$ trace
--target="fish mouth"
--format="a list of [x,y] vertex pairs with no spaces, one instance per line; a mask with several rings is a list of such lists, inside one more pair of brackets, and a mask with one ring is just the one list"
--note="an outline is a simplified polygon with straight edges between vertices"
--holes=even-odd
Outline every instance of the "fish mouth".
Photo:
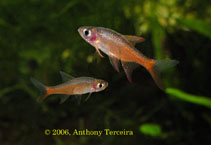
[[86,40],[84,35],[83,32],[85,28],[86,27],[82,26],[77,29],[79,30],[77,30],[81,37]]
[[77,31],[79,32],[80,35],[81,33],[83,28],[81,27],[79,27]]

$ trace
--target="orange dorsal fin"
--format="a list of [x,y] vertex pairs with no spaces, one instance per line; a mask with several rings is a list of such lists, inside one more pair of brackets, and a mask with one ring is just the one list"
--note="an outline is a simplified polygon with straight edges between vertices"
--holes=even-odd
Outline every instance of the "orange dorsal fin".
[[136,43],[139,43],[144,41],[145,39],[142,37],[135,36],[129,35],[124,35],[125,39],[126,38],[134,47]]

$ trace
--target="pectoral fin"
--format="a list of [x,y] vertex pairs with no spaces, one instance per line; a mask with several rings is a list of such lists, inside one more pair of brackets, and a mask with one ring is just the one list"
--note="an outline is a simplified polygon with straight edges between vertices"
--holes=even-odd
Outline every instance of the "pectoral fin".
[[89,93],[89,94],[85,100],[86,101],[89,99],[92,93]]
[[119,72],[119,60],[117,58],[113,57],[109,57],[110,62],[116,71]]
[[132,45],[136,45],[134,44],[142,42],[145,40],[143,37],[134,36],[130,35],[124,35],[124,36]]
[[64,103],[70,96],[68,95],[65,95],[61,96],[60,104]]
[[123,62],[122,60],[122,66],[124,70],[129,81],[132,82],[132,78],[131,77],[133,70],[137,68],[138,66],[138,64],[131,62]]
[[96,50],[99,55],[99,56],[103,58],[104,57],[101,53],[98,47],[96,47]]
[[73,79],[74,77],[64,72],[60,71],[60,74],[62,78],[63,82],[65,82]]

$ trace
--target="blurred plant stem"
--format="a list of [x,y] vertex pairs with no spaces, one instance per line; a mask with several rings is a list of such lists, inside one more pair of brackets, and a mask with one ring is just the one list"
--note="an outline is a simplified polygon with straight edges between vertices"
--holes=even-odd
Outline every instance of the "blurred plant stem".
[[189,19],[181,18],[177,18],[177,21],[181,24],[185,26],[190,29],[192,29],[210,38],[211,38],[211,22],[207,22],[199,19]]
[[10,87],[6,87],[6,88],[0,90],[0,98],[4,97],[5,95],[6,94],[13,91],[18,90],[18,89],[23,90],[28,93],[28,94],[34,98],[36,98],[36,96],[34,92],[35,91],[32,91],[29,87],[22,83],[18,84],[17,84]]
[[199,96],[191,94],[186,93],[178,89],[172,88],[166,88],[166,93],[177,98],[191,103],[196,104],[202,105],[206,107],[211,108],[211,99],[207,97],[203,96]]

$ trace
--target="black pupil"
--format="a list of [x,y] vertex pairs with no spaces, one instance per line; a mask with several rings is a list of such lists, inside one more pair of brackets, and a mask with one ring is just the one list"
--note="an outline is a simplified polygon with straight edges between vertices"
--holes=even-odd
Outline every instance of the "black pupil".
[[100,88],[102,88],[102,84],[100,82],[99,87]]
[[89,35],[89,31],[87,30],[84,31],[84,32],[86,36]]

